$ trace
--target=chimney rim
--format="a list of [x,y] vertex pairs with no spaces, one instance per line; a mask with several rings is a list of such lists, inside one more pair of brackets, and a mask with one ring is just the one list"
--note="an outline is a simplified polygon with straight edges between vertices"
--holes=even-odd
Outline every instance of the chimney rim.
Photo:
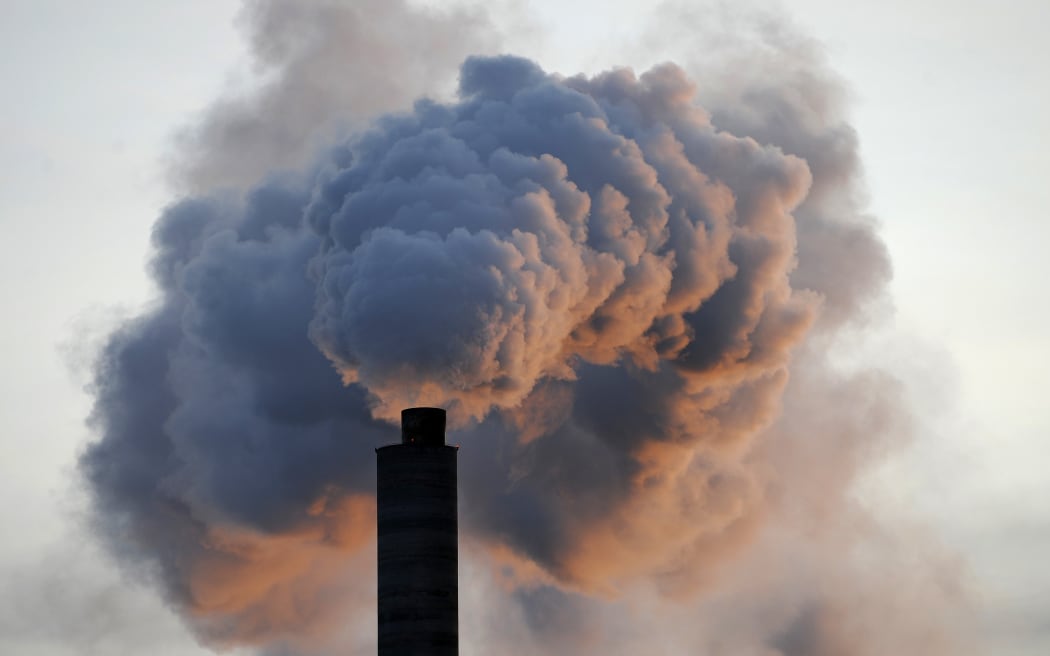
[[444,408],[420,406],[403,409],[401,413],[402,445],[425,446],[446,446],[445,435],[447,414]]

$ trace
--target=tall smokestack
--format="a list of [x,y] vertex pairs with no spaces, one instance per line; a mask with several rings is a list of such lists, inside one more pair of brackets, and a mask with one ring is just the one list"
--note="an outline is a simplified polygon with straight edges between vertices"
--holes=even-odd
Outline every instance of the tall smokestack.
[[377,449],[378,568],[378,656],[458,656],[457,448],[445,444],[445,410],[438,408],[418,407],[402,410],[402,442]]

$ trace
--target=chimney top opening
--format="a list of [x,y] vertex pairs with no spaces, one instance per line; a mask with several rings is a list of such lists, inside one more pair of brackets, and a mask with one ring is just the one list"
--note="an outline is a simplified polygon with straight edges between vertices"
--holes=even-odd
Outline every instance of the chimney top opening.
[[446,411],[442,408],[424,407],[406,408],[401,411],[402,429],[402,444],[408,445],[431,446],[445,446]]

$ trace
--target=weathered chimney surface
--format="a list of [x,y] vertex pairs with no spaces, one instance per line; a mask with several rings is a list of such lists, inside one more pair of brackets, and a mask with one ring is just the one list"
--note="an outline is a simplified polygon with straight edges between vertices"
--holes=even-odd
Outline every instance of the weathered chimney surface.
[[457,448],[444,444],[445,410],[438,408],[410,408],[402,411],[402,443],[377,448],[378,570],[378,656],[458,656]]

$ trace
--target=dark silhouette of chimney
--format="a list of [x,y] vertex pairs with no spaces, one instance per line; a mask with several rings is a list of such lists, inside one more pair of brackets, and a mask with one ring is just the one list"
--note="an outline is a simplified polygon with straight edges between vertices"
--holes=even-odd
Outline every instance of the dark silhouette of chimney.
[[458,656],[458,546],[457,523],[457,448],[445,444],[445,410],[438,408],[419,407],[402,410],[402,443],[377,448],[378,571],[378,656]]

